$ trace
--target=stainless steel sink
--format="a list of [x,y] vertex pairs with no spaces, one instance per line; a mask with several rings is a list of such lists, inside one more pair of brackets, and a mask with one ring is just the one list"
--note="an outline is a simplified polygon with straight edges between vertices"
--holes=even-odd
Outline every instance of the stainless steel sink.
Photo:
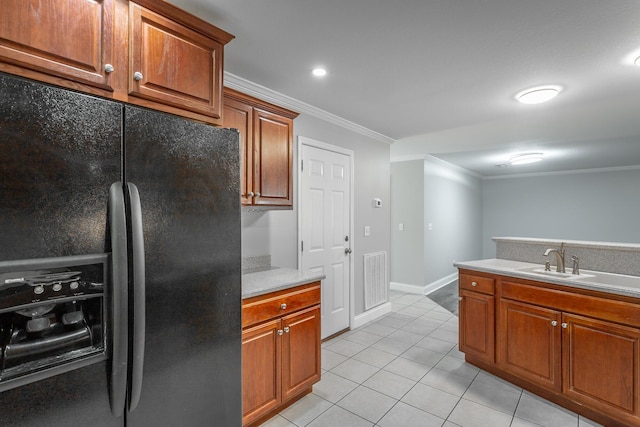
[[553,277],[566,280],[578,280],[595,284],[621,288],[640,289],[640,276],[634,276],[587,270],[582,270],[578,276],[571,273],[562,273],[554,270],[546,271],[543,266],[528,266],[530,267],[516,268],[515,270],[527,273],[531,273],[548,277]]
[[611,273],[588,271],[592,276],[585,278],[585,282],[590,282],[600,284],[618,287],[634,289],[640,289],[640,276],[634,276]]
[[527,267],[515,269],[518,271],[543,275],[550,277],[560,278],[565,279],[577,280],[596,277],[592,274],[588,274],[584,273],[578,274],[566,273],[558,272],[554,270],[549,271],[545,270],[544,266],[530,266],[532,267]]

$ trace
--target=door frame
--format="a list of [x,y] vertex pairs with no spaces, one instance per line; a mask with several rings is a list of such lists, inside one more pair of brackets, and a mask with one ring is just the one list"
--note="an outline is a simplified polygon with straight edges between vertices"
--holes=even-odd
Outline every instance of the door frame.
[[349,328],[353,328],[355,316],[354,291],[355,273],[354,269],[356,249],[354,219],[354,151],[299,135],[297,138],[297,153],[298,157],[297,162],[297,199],[298,203],[297,216],[297,238],[298,270],[302,269],[301,239],[302,233],[302,212],[301,208],[302,192],[301,179],[302,181],[301,154],[303,145],[348,156],[350,164],[350,182],[349,189],[350,193],[349,208],[349,233],[352,251],[351,255],[349,277]]

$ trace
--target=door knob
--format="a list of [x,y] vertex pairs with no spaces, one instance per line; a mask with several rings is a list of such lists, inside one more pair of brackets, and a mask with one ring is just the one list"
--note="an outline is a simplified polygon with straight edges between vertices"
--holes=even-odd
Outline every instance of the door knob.
[[350,248],[345,248],[345,254],[350,254],[352,253],[352,249]]

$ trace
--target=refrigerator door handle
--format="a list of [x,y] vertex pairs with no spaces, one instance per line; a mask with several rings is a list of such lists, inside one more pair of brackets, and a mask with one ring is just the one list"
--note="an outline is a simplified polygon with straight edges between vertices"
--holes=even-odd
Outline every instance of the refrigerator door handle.
[[131,379],[128,411],[133,411],[137,406],[141,396],[143,375],[145,339],[145,260],[141,205],[138,189],[134,184],[128,183],[129,200],[130,204],[131,236],[132,271],[133,281],[133,322]]
[[128,352],[128,269],[126,212],[122,182],[115,182],[110,186],[108,207],[111,242],[112,285],[111,294],[111,348],[112,352],[109,395],[112,414],[117,417],[122,416],[125,408],[127,388]]

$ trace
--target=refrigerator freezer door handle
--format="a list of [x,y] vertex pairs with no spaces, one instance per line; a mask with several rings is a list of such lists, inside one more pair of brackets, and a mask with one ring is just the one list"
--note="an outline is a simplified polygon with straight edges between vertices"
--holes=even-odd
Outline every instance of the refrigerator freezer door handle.
[[109,395],[112,414],[117,417],[122,416],[125,408],[127,388],[128,330],[128,271],[126,215],[123,189],[121,181],[111,184],[109,195],[109,222],[111,238],[112,268],[111,293],[110,297],[112,302],[111,313],[111,347],[112,352]]
[[133,411],[136,407],[141,396],[143,373],[145,338],[145,261],[141,206],[138,189],[134,184],[128,183],[130,207],[131,233],[131,241],[133,288],[133,329],[132,352],[131,385],[128,411]]

